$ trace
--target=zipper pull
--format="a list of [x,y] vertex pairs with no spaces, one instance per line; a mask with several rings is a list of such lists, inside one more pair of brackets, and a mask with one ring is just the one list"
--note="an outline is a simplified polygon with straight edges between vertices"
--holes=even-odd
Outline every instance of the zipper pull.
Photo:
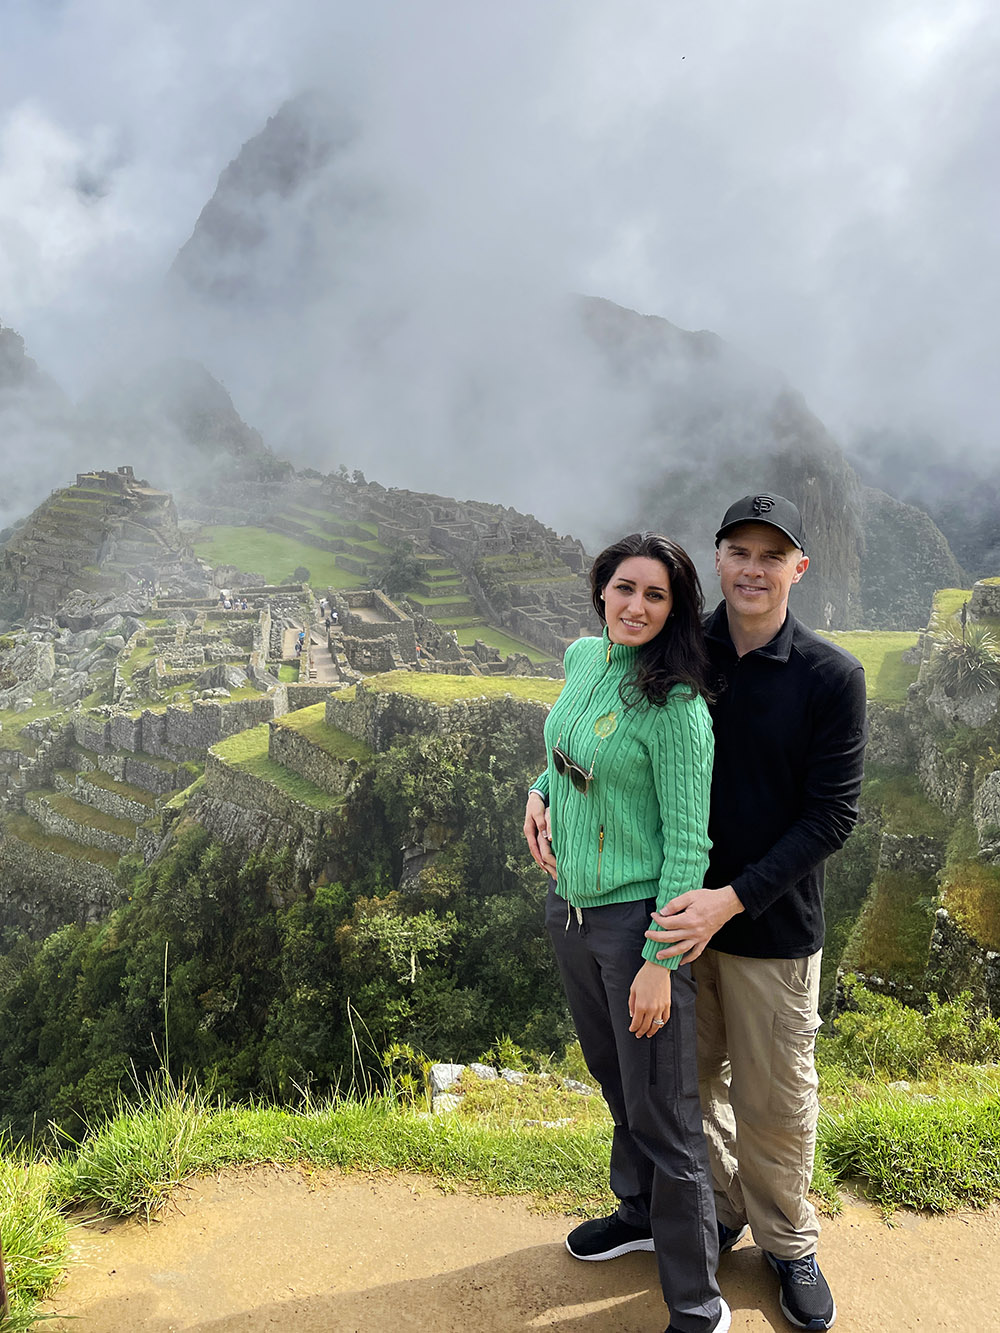
[[601,825],[599,831],[599,853],[602,852],[605,833],[604,832],[604,827],[605,826]]
[[606,665],[610,665],[610,662],[612,643],[609,638],[606,655]]

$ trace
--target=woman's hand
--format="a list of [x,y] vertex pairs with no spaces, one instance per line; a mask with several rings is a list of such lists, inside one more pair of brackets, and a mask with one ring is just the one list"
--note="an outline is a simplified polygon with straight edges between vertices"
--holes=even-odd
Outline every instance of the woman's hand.
[[671,970],[646,960],[634,978],[629,995],[630,1030],[637,1038],[655,1036],[669,1019],[671,1004]]
[[542,870],[551,876],[554,881],[557,877],[555,857],[551,847],[549,810],[540,793],[533,791],[528,794],[524,824],[524,832],[532,857]]

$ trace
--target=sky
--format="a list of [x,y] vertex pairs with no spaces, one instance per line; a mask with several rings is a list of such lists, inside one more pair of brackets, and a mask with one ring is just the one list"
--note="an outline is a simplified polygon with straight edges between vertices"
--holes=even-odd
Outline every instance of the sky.
[[[710,329],[747,357],[786,376],[843,444],[885,427],[969,451],[989,452],[1000,399],[995,312],[1000,306],[1000,78],[1000,8],[983,0],[844,0],[834,7],[766,0],[522,0],[489,6],[451,0],[285,0],[172,0],[0,0],[0,322],[23,335],[28,352],[75,398],[117,369],[176,352],[201,356],[232,392],[240,412],[276,446],[317,465],[359,464],[366,436],[412,440],[409,458],[373,451],[389,482],[446,490],[447,465],[429,466],[436,440],[460,449],[455,380],[476,411],[527,443],[522,460],[552,431],[596,430],[606,418],[606,396],[552,392],[580,374],[560,305],[570,292],[600,296],[691,330]],[[315,87],[358,135],[308,200],[296,198],[274,226],[272,272],[291,275],[305,235],[314,252],[305,295],[280,281],[249,317],[164,301],[164,277],[226,165],[288,97]],[[378,350],[360,367],[360,342]]]

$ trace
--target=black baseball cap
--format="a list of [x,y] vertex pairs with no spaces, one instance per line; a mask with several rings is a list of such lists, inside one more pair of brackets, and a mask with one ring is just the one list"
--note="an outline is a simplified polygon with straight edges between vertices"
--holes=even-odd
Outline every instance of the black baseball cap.
[[780,531],[805,553],[805,540],[801,516],[795,504],[786,498],[778,495],[762,493],[743,497],[728,508],[724,516],[722,524],[715,537],[716,547],[727,532],[741,524],[749,522],[763,523],[774,527]]

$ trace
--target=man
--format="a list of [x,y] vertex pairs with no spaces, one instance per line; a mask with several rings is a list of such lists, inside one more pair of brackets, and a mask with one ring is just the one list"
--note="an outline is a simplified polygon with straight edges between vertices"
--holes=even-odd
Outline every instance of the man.
[[823,934],[823,870],[826,857],[843,844],[856,820],[866,733],[864,672],[858,660],[799,624],[787,608],[789,592],[809,568],[801,517],[794,503],[778,495],[750,495],[731,505],[716,536],[716,565],[724,601],[706,621],[707,649],[718,676],[718,698],[712,708],[715,748],[709,831],[713,843],[706,887],[679,896],[669,903],[648,936],[670,945],[657,955],[691,961],[699,989],[697,1000],[699,1084],[713,1175],[721,1252],[733,1248],[749,1226],[779,1278],[783,1313],[799,1329],[830,1329],[837,1315],[833,1298],[816,1260],[819,1227],[807,1194],[812,1173],[818,1109],[814,1055]]

